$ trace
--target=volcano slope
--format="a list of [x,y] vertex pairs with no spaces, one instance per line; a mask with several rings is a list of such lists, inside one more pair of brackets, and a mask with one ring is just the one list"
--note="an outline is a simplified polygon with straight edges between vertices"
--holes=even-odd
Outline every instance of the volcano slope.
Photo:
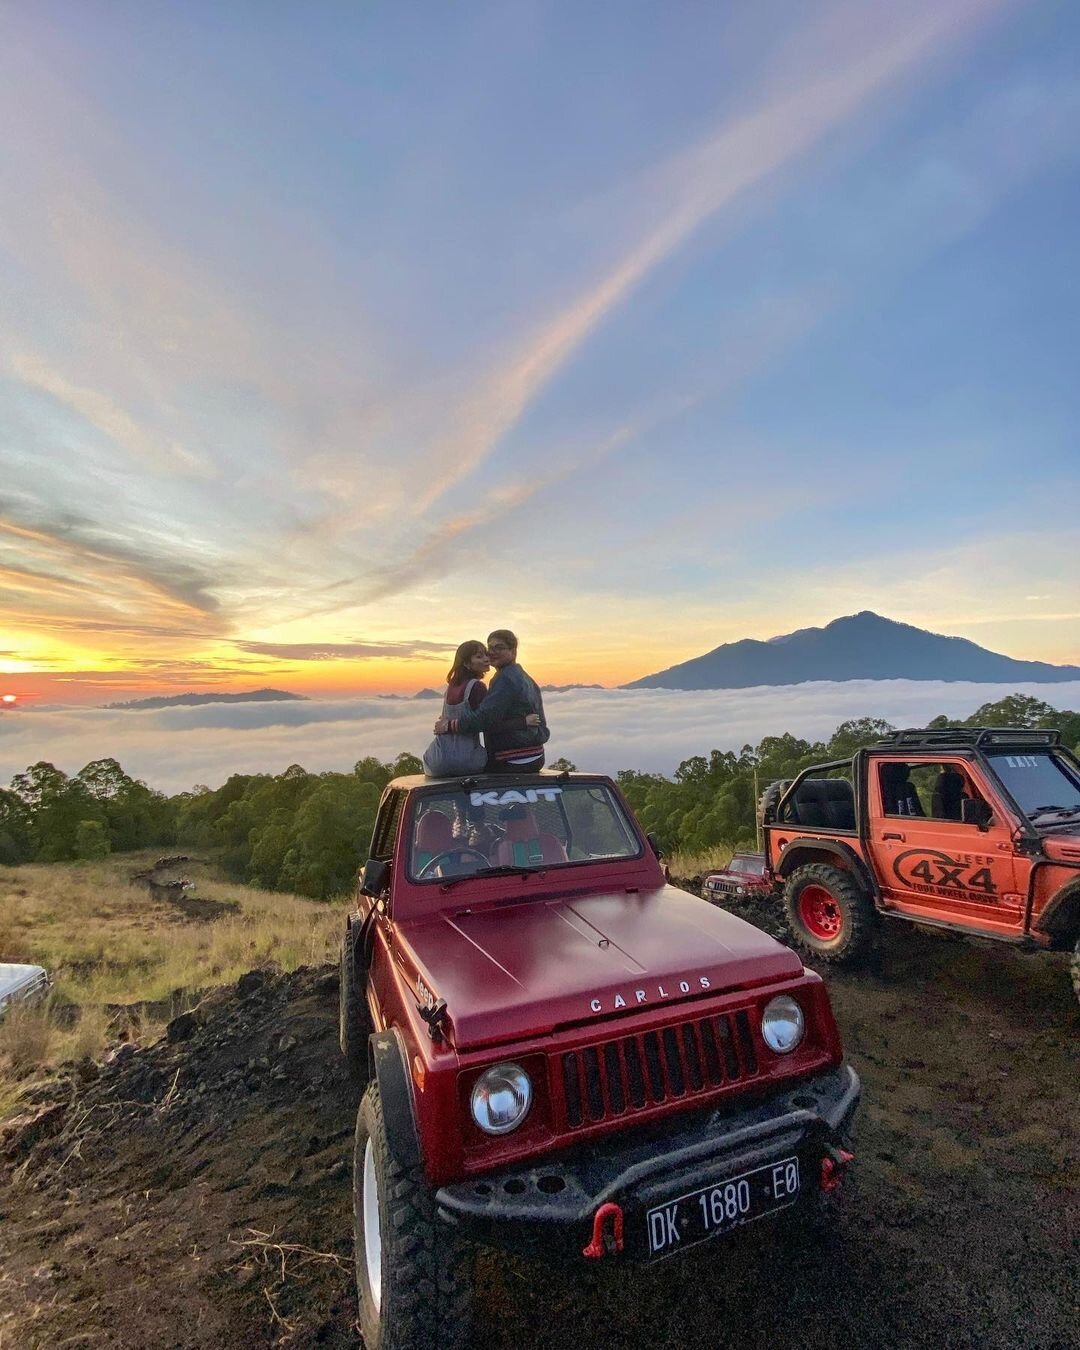
[[[864,1103],[856,1131],[857,1170],[834,1234],[811,1243],[793,1230],[764,1227],[650,1270],[601,1270],[575,1276],[489,1254],[481,1256],[478,1343],[491,1347],[684,1347],[736,1345],[745,1350],[788,1345],[1013,1347],[1048,1350],[1079,1344],[1075,1263],[1080,1229],[1077,1122],[1078,1018],[1062,963],[997,947],[968,945],[897,929],[877,968],[855,975],[831,975],[830,985],[849,1054],[864,1080]],[[169,1039],[145,1050],[123,1049],[101,1069],[84,1064],[39,1093],[31,1117],[4,1133],[0,1191],[0,1347],[162,1347],[355,1346],[350,1230],[350,1150],[356,1095],[345,1079],[336,1045],[336,974],[328,967],[283,974],[253,972],[171,1024]]]

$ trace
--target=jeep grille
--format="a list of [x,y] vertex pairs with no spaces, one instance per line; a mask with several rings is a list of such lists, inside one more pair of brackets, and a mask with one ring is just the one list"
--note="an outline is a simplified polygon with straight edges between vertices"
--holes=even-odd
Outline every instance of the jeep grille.
[[566,1124],[571,1128],[703,1093],[722,1085],[746,1079],[757,1073],[758,1065],[748,1011],[740,1011],[661,1028],[562,1054],[561,1063]]

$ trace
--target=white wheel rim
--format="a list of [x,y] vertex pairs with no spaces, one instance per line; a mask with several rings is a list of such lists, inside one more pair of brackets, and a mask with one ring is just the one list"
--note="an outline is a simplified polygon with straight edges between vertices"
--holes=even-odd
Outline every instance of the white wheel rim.
[[365,1144],[363,1183],[363,1209],[365,1253],[369,1288],[374,1307],[377,1313],[381,1305],[381,1232],[377,1185],[372,1142],[369,1137]]

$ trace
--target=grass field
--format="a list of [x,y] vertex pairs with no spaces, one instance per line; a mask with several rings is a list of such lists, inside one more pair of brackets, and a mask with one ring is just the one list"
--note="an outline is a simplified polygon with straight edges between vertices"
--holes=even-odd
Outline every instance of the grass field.
[[694,853],[678,851],[665,856],[663,860],[668,867],[671,877],[687,879],[718,870],[726,865],[732,856],[732,848],[724,846],[717,846],[711,849]]
[[[195,1002],[202,991],[233,980],[260,963],[272,961],[284,969],[335,959],[343,905],[325,904],[288,894],[266,892],[225,881],[210,863],[189,861],[172,873],[195,881],[195,888],[169,900],[131,879],[154,863],[155,853],[118,855],[101,862],[0,867],[0,960],[42,964],[53,978],[53,995],[46,1006],[12,1010],[0,1022],[0,1119],[11,1113],[34,1074],[68,1060],[97,1055],[120,1032],[143,1043],[157,1038],[168,1018]],[[665,859],[674,878],[689,878],[719,868],[730,859],[730,849],[718,848],[700,854],[676,853]]]
[[191,1003],[207,988],[230,981],[260,963],[272,961],[285,969],[334,958],[341,925],[342,904],[325,904],[286,894],[265,892],[224,881],[210,864],[190,862],[173,872],[196,883],[175,900],[152,895],[131,877],[152,865],[157,853],[119,855],[101,862],[0,867],[0,960],[43,964],[54,981],[53,995],[45,1006],[12,1010],[0,1022],[0,1119],[11,1111],[26,1084],[38,1070],[87,1054],[96,1055],[120,1030],[140,1041],[154,1040],[169,1017]]

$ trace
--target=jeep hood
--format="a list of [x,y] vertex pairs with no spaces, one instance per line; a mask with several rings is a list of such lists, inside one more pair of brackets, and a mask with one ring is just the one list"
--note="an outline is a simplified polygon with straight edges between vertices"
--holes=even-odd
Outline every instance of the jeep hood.
[[1059,830],[1052,833],[1048,832],[1041,835],[1040,842],[1044,853],[1050,859],[1074,864],[1080,860],[1080,828],[1063,831]]
[[546,1034],[567,1023],[600,1022],[648,1008],[797,977],[803,972],[798,956],[752,925],[681,890],[668,886],[654,890],[564,897],[450,911],[401,926],[399,956],[406,976],[421,993],[446,1000],[450,1035],[459,1050]]

